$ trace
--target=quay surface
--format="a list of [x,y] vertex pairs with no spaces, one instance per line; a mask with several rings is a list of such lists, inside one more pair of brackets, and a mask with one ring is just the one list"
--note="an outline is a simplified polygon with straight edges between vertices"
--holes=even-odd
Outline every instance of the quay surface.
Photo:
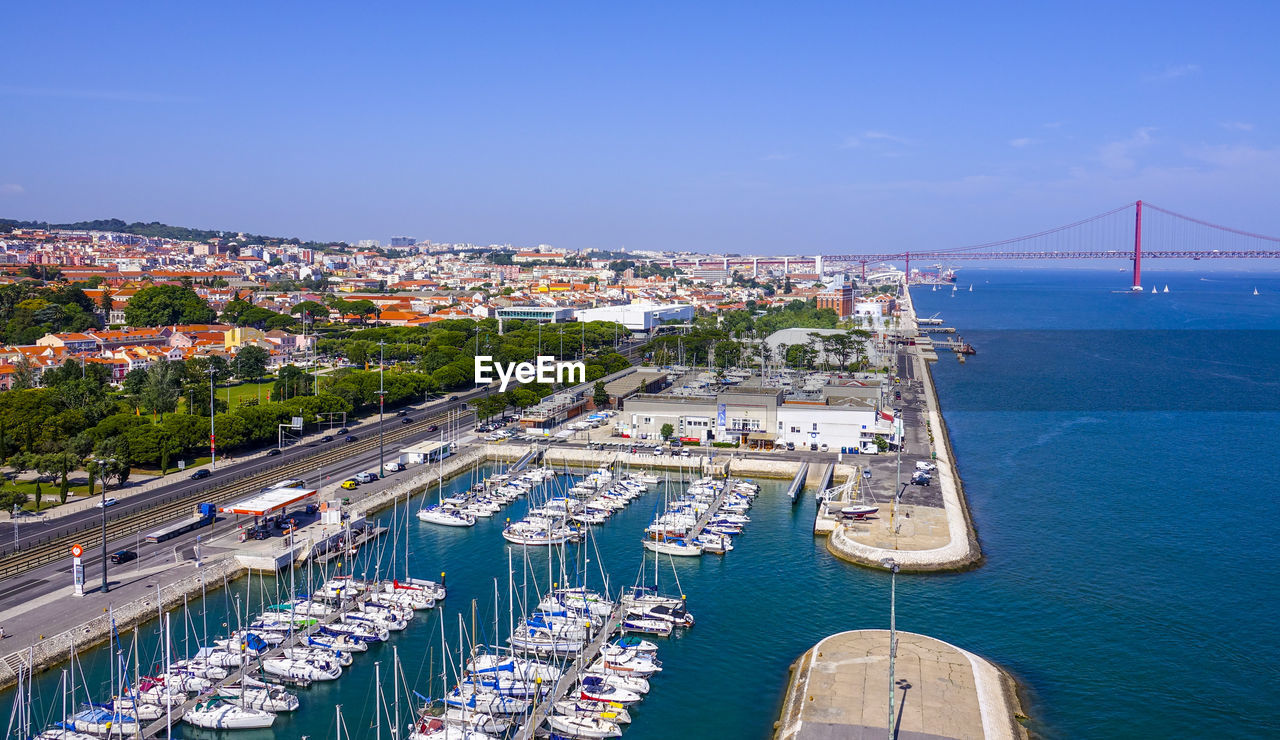
[[[985,659],[943,641],[922,635],[898,631],[894,673],[894,736],[902,740],[968,739],[1013,740],[1029,737],[1018,718],[1022,716],[1014,682],[1009,675]],[[774,739],[778,740],[877,740],[889,734],[889,630],[857,630],[834,634],[818,642],[795,662]]]
[[[962,484],[928,364],[920,347],[905,347],[899,361],[898,375],[906,382],[906,397],[912,397],[913,380],[918,381],[923,402],[923,429],[917,430],[916,453],[907,462],[908,454],[903,455],[903,480],[909,480],[914,460],[932,457],[937,466],[934,482],[940,490],[940,502],[908,503],[894,502],[896,492],[892,492],[889,501],[882,503],[878,517],[862,521],[838,524],[827,538],[826,549],[839,558],[869,567],[884,568],[883,561],[890,558],[904,571],[932,571],[959,570],[975,566],[981,562],[982,554],[964,496]],[[903,321],[911,335],[916,325],[916,318],[909,291],[905,292]],[[905,441],[904,454],[914,445],[909,433]]]

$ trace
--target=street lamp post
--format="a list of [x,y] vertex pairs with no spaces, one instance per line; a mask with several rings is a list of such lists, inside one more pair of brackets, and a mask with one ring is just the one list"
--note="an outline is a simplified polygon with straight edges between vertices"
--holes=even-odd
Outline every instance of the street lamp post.
[[211,457],[210,470],[216,470],[216,437],[214,424],[215,404],[214,378],[216,371],[211,358],[209,366],[206,372],[209,374],[210,386],[210,445]]
[[101,592],[107,594],[109,590],[107,568],[107,496],[107,465],[110,460],[95,459],[101,483],[101,499],[100,504],[102,512],[101,519],[101,537],[102,577]]
[[380,359],[379,370],[379,426],[378,430],[379,438],[379,470],[378,474],[379,478],[385,477],[383,438],[383,417],[385,392],[383,382],[383,371],[384,367],[383,354],[384,341],[379,339],[379,355]]
[[880,562],[891,571],[891,608],[890,631],[889,662],[888,740],[894,740],[896,735],[894,725],[895,675],[896,641],[896,574],[899,570],[899,565],[891,558],[886,558]]

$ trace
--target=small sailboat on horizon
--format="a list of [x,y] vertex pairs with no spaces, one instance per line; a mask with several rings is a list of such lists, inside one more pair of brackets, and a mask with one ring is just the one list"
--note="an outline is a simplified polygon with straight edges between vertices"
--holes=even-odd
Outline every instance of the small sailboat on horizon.
[[1259,292],[1256,287],[1255,287],[1252,294],[1256,296],[1259,295]]
[[1169,288],[1167,284],[1164,287],[1162,292],[1165,293],[1169,293]]

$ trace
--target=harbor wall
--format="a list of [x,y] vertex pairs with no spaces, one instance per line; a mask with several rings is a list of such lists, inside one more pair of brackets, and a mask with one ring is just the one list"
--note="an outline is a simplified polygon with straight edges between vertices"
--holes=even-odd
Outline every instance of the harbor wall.
[[164,612],[179,608],[187,597],[221,588],[225,580],[229,581],[242,575],[248,571],[230,554],[204,560],[201,570],[171,584],[157,589],[160,604],[151,596],[125,603],[91,619],[70,630],[47,637],[43,635],[30,649],[24,649],[8,655],[0,663],[0,689],[8,688],[17,682],[18,670],[43,671],[67,660],[73,650],[80,651],[107,641],[111,633],[113,617],[116,631],[123,631],[135,625],[146,622]]
[[[938,476],[948,528],[949,542],[943,547],[924,550],[892,550],[869,545],[856,541],[845,526],[837,525],[828,538],[826,547],[834,556],[860,565],[883,568],[882,561],[891,556],[903,570],[920,572],[965,570],[982,564],[983,555],[964,492],[963,483],[956,466],[954,450],[943,418],[930,363],[924,360],[918,352],[912,352],[912,360],[922,384],[926,403],[926,420],[930,444],[935,452]],[[907,290],[909,312],[913,322],[916,315]]]

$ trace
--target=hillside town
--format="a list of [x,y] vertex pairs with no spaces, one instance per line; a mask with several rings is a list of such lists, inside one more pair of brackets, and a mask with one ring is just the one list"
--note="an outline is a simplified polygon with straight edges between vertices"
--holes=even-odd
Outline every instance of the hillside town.
[[[525,383],[469,402],[479,418],[506,417],[524,439],[583,444],[623,443],[661,451],[666,444],[867,455],[896,448],[903,433],[892,389],[903,272],[898,270],[840,271],[816,258],[717,257],[653,252],[578,252],[539,246],[439,244],[395,236],[386,247],[377,242],[318,244],[234,234],[195,240],[115,231],[28,227],[9,223],[0,240],[0,392],[0,439],[0,452],[18,487],[24,470],[37,473],[33,490],[7,490],[5,503],[41,508],[41,474],[58,485],[59,500],[93,491],[74,477],[97,459],[114,459],[119,484],[132,472],[162,475],[184,460],[198,466],[215,455],[278,448],[292,441],[281,429],[293,418],[297,434],[319,433],[322,425],[477,387],[473,366],[482,355],[504,362],[529,362],[542,355],[585,363],[586,385]],[[610,422],[583,424],[583,417],[607,410]]]

